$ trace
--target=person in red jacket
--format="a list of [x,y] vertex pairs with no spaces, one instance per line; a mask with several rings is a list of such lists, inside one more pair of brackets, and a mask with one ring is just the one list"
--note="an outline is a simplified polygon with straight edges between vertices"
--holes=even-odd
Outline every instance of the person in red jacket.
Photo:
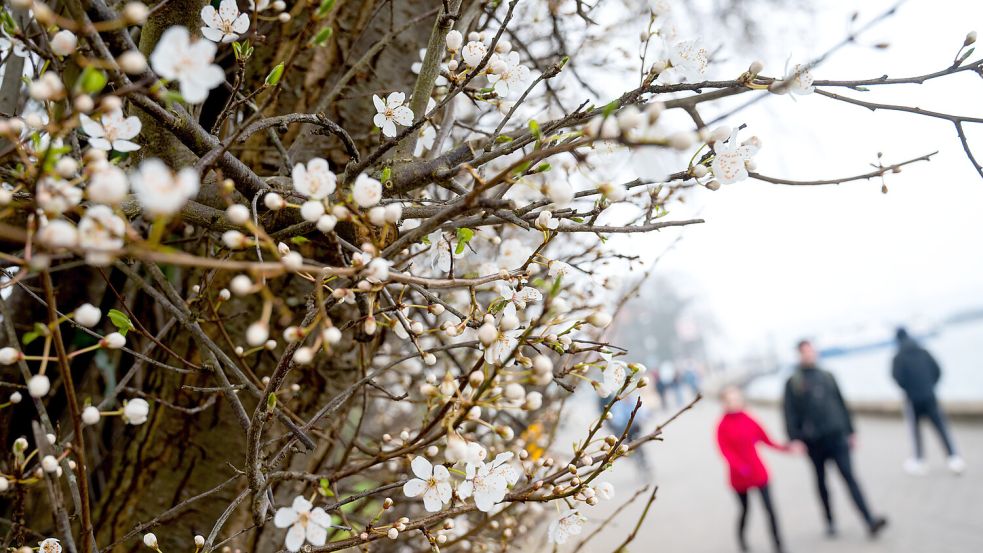
[[741,551],[748,551],[745,535],[745,528],[748,511],[748,492],[755,488],[761,497],[769,518],[773,543],[777,552],[782,552],[783,548],[774,506],[769,493],[768,482],[768,472],[757,452],[757,444],[761,443],[783,451],[789,450],[788,446],[779,445],[772,441],[760,424],[746,412],[742,393],[737,387],[729,386],[720,394],[725,413],[718,424],[717,433],[718,446],[728,466],[730,483],[739,498],[741,509],[738,521],[738,539]]

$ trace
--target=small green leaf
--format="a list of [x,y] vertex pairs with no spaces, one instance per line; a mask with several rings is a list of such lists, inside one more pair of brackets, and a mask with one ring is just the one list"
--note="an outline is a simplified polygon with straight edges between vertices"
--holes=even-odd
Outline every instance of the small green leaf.
[[322,46],[332,37],[333,33],[333,28],[330,26],[326,26],[321,29],[318,32],[313,38],[311,42],[317,46]]
[[92,66],[87,66],[79,77],[78,84],[82,91],[87,94],[94,95],[102,91],[108,81],[106,73]]
[[281,62],[273,68],[266,78],[265,83],[268,86],[273,86],[277,85],[281,78],[284,70],[284,64],[285,63]]
[[335,0],[322,0],[322,1],[316,13],[316,18],[322,18],[328,14],[333,8],[335,4]]
[[513,138],[505,135],[500,135],[502,136],[498,136],[495,140],[496,143],[505,143],[513,141]]
[[112,323],[118,330],[121,335],[126,336],[128,331],[134,328],[130,319],[126,314],[116,309],[111,309],[108,313],[108,317]]
[[329,480],[325,478],[321,478],[319,481],[319,492],[322,496],[329,497],[334,497],[334,493],[330,490],[330,484]]
[[275,393],[269,393],[267,401],[267,411],[272,412],[276,407],[277,401],[277,397]]
[[381,174],[381,182],[385,183],[391,180],[392,174],[392,170],[390,166],[386,166],[383,170]]
[[33,330],[24,334],[22,337],[22,344],[26,346],[38,338],[44,336],[48,335],[48,330],[46,326],[40,323],[36,322],[34,324]]
[[604,117],[608,117],[617,110],[619,106],[617,101],[613,101],[604,107],[602,112]]
[[542,136],[540,126],[536,120],[530,120],[528,124],[531,132],[536,139],[536,140],[540,140]]
[[547,163],[542,163],[533,170],[533,174],[538,173],[548,172],[551,168],[551,164]]
[[290,239],[290,240],[293,244],[300,245],[302,245],[310,242],[310,239],[307,238],[303,236],[295,236]]
[[474,235],[474,231],[469,228],[458,228],[456,233],[457,239],[457,243],[454,254],[459,255],[463,253],[468,243],[470,242]]

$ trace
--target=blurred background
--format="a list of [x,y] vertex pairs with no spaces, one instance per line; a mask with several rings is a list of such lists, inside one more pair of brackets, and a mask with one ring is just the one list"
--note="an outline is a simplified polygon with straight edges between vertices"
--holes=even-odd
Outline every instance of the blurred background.
[[[654,269],[640,285],[638,297],[623,307],[608,338],[631,352],[626,360],[644,363],[654,385],[646,389],[643,429],[649,431],[700,392],[707,397],[666,429],[664,441],[645,446],[645,463],[621,463],[610,476],[618,495],[590,513],[585,535],[610,515],[612,524],[585,544],[584,550],[612,550],[636,524],[648,493],[616,512],[644,484],[660,486],[656,501],[641,528],[635,550],[702,552],[736,551],[737,503],[715,441],[721,407],[714,397],[724,384],[742,385],[750,401],[749,410],[778,442],[787,439],[779,401],[796,361],[796,341],[807,337],[818,347],[821,367],[833,372],[857,422],[854,468],[873,508],[891,520],[881,540],[870,542],[837,474],[831,475],[834,509],[842,532],[835,541],[826,538],[811,465],[805,456],[762,452],[772,474],[772,491],[789,551],[983,552],[983,363],[983,225],[983,185],[949,123],[902,114],[874,112],[811,95],[805,97],[771,96],[721,121],[758,136],[764,144],[756,160],[760,174],[804,180],[861,174],[882,158],[888,164],[937,151],[931,162],[912,165],[885,180],[859,181],[836,186],[794,187],[747,181],[712,192],[700,188],[670,212],[675,218],[702,217],[707,223],[651,236],[612,236],[612,244]],[[767,74],[782,74],[786,65],[812,60],[846,37],[851,30],[897,4],[898,10],[812,71],[816,78],[852,79],[929,73],[950,65],[966,34],[983,23],[983,3],[958,0],[863,1],[829,0],[715,0],[680,3],[691,13],[692,29],[715,52],[709,78],[740,74],[754,58],[763,61]],[[902,467],[912,452],[902,393],[890,376],[896,328],[902,325],[936,357],[943,371],[937,392],[967,469],[960,476],[948,472],[939,439],[925,424],[928,474],[912,477]],[[924,84],[845,94],[872,100],[977,116],[983,114],[983,86],[978,75],[965,74]],[[623,159],[625,171],[643,176],[665,175],[679,167],[680,159],[642,153]],[[749,536],[751,551],[771,551],[762,507],[752,494]],[[576,397],[586,408],[571,410],[570,429],[597,415],[597,395],[584,385]],[[707,121],[746,102],[741,98],[702,115]],[[983,153],[983,128],[974,128],[968,137]],[[638,285],[641,270],[621,278],[626,289]]]

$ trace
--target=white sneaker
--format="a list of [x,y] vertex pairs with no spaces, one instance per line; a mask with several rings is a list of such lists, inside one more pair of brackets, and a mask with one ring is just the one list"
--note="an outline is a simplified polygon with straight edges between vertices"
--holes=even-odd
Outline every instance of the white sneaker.
[[965,471],[966,467],[966,463],[962,458],[957,455],[953,455],[948,458],[947,464],[950,471],[956,474],[961,474]]
[[[906,473],[915,476],[922,476],[928,473],[926,464],[922,460],[913,458],[906,461],[903,466]],[[950,461],[950,469],[951,467],[951,459]]]

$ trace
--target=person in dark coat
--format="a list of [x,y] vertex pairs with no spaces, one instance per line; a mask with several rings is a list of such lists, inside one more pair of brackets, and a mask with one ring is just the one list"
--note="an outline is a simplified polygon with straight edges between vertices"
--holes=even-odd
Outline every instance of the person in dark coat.
[[835,536],[836,530],[826,480],[826,464],[831,461],[835,464],[846,483],[856,508],[862,516],[871,537],[876,537],[887,524],[886,518],[872,514],[854,474],[851,459],[851,450],[855,442],[855,434],[850,413],[846,406],[835,379],[831,373],[817,367],[817,354],[810,341],[804,340],[798,343],[800,362],[785,385],[784,408],[788,437],[794,443],[803,444],[814,467],[818,491],[826,519],[828,535]]
[[914,458],[908,460],[904,466],[909,473],[919,475],[927,472],[924,460],[923,442],[920,427],[921,418],[926,418],[932,423],[939,435],[948,456],[948,468],[957,475],[965,471],[965,463],[956,451],[935,393],[935,388],[941,377],[941,369],[933,356],[910,337],[906,329],[901,326],[896,333],[898,349],[893,359],[892,368],[892,377],[905,393],[914,444]]

